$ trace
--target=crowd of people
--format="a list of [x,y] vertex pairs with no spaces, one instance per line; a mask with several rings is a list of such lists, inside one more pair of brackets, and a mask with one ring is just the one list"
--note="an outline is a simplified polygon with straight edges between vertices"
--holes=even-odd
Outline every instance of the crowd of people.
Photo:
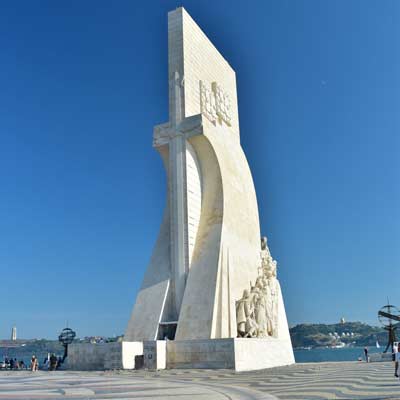
[[43,370],[47,370],[54,371],[60,368],[62,362],[62,358],[57,356],[53,353],[45,357],[41,365],[39,365],[39,359],[34,355],[32,356],[29,364],[27,364],[22,360],[18,361],[17,358],[13,358],[5,357],[3,363],[0,363],[0,367],[3,369],[12,370],[25,370],[38,371],[39,369]]
[[5,357],[4,361],[1,365],[2,368],[5,369],[17,370],[20,369],[27,369],[27,367],[23,360],[18,361],[16,358],[11,358]]

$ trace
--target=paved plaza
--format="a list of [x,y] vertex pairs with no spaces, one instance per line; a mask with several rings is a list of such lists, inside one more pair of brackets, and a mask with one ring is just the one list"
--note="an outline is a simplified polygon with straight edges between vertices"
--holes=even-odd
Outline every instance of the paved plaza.
[[300,364],[267,370],[237,373],[226,370],[186,370],[83,372],[62,371],[33,373],[26,371],[0,372],[0,399],[58,399],[62,398],[75,399],[168,399],[173,398],[181,400],[228,400],[244,399],[270,400],[277,398],[284,400],[295,399],[366,399],[370,400],[393,399],[400,399],[400,381],[393,377],[393,363],[378,363],[342,362],[340,363],[320,363]]

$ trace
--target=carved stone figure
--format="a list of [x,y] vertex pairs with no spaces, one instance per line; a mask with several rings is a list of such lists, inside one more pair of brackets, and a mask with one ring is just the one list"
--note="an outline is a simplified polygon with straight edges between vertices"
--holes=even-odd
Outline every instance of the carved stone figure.
[[262,293],[258,298],[255,307],[255,316],[258,327],[258,330],[257,337],[267,337],[268,335],[268,330],[267,309],[266,298],[264,294]]
[[263,237],[265,245],[265,248],[261,250],[262,268],[263,274],[266,280],[266,284],[265,293],[266,300],[267,330],[269,336],[277,336],[278,307],[278,302],[279,284],[276,278],[277,264],[275,260],[273,260],[267,245],[267,239]]
[[277,336],[278,316],[279,283],[276,277],[277,265],[276,261],[271,256],[267,243],[267,237],[261,238],[261,250],[260,254],[261,258],[260,277],[259,275],[254,286],[250,285],[251,287],[250,292],[245,289],[242,299],[236,302],[237,324],[238,336],[245,337],[260,337]]
[[272,292],[270,283],[268,280],[267,286],[265,291],[266,307],[267,332],[269,336],[273,336],[274,330],[273,325],[274,327],[273,317],[274,319],[274,304]]
[[237,327],[238,335],[240,336],[244,336],[246,331],[246,313],[247,303],[249,300],[249,294],[248,290],[244,290],[242,298],[240,300],[236,301],[236,313]]
[[243,296],[240,300],[236,302],[236,308],[237,324],[238,336],[243,337],[257,337],[258,327],[254,315],[254,309],[253,296],[248,290],[244,290]]
[[270,336],[277,336],[278,332],[277,333],[278,325],[278,303],[279,283],[276,277],[276,271],[275,274],[272,270],[269,280],[268,278],[268,283],[270,294],[269,293],[271,305],[271,323],[269,328],[269,332],[268,332]]

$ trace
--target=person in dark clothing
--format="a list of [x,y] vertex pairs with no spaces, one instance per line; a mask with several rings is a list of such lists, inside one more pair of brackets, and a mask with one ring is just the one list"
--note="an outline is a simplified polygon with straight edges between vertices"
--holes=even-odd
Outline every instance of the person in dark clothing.
[[50,357],[50,371],[55,371],[57,367],[58,360],[55,354],[53,352]]
[[364,352],[367,364],[369,362],[368,353],[368,349],[366,346],[364,349]]

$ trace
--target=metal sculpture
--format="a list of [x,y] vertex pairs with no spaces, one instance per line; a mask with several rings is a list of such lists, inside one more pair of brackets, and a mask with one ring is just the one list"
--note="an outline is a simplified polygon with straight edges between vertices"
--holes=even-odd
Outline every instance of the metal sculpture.
[[[381,324],[383,325],[384,329],[388,331],[388,343],[384,352],[385,354],[390,346],[393,352],[394,341],[396,343],[396,335],[395,331],[400,325],[400,313],[399,309],[395,306],[388,304],[380,309],[378,313],[378,318]],[[398,323],[393,323],[394,320]]]
[[64,328],[61,332],[58,338],[59,342],[61,342],[64,347],[64,354],[62,360],[63,363],[68,354],[68,345],[71,344],[76,336],[76,332],[69,328]]

